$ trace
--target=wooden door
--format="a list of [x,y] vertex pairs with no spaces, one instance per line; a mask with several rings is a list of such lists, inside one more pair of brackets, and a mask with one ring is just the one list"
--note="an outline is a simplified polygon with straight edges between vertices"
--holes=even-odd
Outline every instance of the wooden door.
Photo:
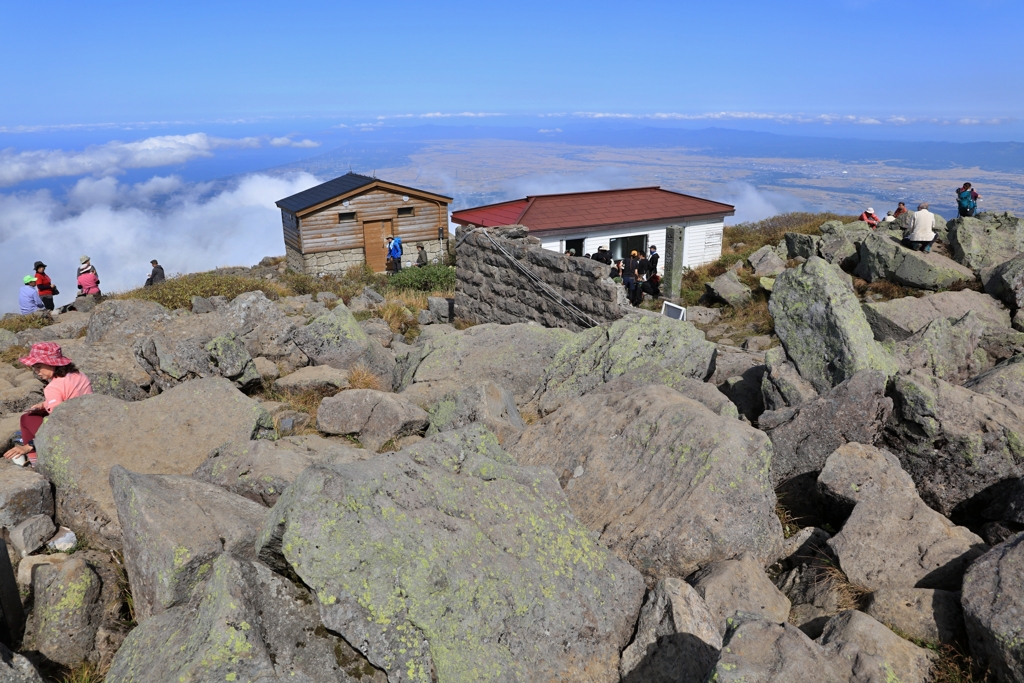
[[387,237],[392,235],[392,220],[380,220],[378,221],[367,221],[363,223],[364,250],[366,262],[374,272],[381,272],[386,271]]

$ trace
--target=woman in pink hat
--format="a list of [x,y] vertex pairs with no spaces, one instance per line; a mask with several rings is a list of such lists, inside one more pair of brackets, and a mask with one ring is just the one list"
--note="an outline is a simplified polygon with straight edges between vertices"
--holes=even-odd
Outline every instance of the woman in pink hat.
[[29,356],[19,359],[22,364],[31,367],[36,377],[45,383],[44,394],[44,401],[33,406],[20,419],[22,444],[13,447],[4,454],[5,459],[24,462],[25,455],[30,463],[36,463],[36,454],[33,439],[46,418],[58,405],[70,399],[93,393],[90,380],[76,368],[71,359],[64,356],[59,345],[51,341],[32,345]]

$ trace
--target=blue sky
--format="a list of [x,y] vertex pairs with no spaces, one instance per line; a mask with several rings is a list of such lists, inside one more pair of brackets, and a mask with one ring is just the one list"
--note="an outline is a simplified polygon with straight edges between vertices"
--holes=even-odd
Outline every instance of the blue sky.
[[143,121],[226,121],[264,117],[396,115],[441,112],[672,114],[692,115],[723,111],[753,113],[989,120],[1020,116],[1024,101],[1024,51],[1019,49],[1024,6],[1019,0],[917,0],[837,0],[677,2],[308,2],[4,2],[0,2],[0,89],[0,127]]

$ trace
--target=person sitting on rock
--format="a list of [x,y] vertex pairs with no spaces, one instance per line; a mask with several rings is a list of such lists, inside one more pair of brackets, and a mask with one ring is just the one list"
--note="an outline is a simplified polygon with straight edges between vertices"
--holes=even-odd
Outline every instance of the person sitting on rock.
[[39,295],[36,285],[36,275],[24,275],[23,284],[19,292],[19,307],[21,315],[29,315],[45,309],[44,303]]
[[899,202],[897,208],[893,214],[896,218],[908,212],[904,202]]
[[869,207],[860,215],[859,220],[868,224],[872,229],[876,229],[880,220],[878,216],[874,212],[873,207]]
[[913,250],[929,253],[936,238],[934,229],[935,216],[929,209],[928,203],[920,203],[917,211],[910,216],[909,229],[903,240],[903,244]]
[[99,286],[100,282],[97,271],[92,265],[88,256],[81,256],[80,261],[81,265],[78,269],[77,280],[79,292],[79,296],[94,295],[100,295],[100,291]]
[[659,275],[655,274],[650,276],[648,280],[641,285],[642,294],[646,294],[650,296],[654,299],[661,299],[661,293],[660,286],[661,278]]
[[893,211],[889,211],[885,217],[882,220],[883,223],[888,223],[895,222],[896,218]]
[[165,273],[163,268],[156,259],[151,261],[152,270],[144,285],[146,287],[157,285],[165,281]]
[[90,381],[87,376],[76,368],[72,360],[63,355],[61,347],[53,342],[36,343],[31,347],[29,355],[18,360],[23,364],[30,367],[37,378],[45,384],[43,401],[31,407],[20,419],[22,443],[8,450],[3,457],[9,461],[24,455],[33,466],[36,461],[34,438],[47,416],[59,405],[68,400],[93,393]]

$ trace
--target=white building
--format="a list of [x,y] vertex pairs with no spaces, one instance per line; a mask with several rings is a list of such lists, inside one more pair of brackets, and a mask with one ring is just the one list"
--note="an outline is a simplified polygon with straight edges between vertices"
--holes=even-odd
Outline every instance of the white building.
[[452,221],[464,226],[492,227],[517,224],[528,226],[531,235],[540,239],[544,248],[561,253],[573,249],[577,257],[596,253],[600,245],[608,248],[613,259],[624,258],[634,250],[645,255],[651,245],[663,254],[665,250],[665,229],[670,226],[684,227],[683,266],[692,268],[717,260],[721,255],[724,218],[735,214],[734,206],[653,187],[614,190],[533,196],[517,200],[457,211],[452,214]]

